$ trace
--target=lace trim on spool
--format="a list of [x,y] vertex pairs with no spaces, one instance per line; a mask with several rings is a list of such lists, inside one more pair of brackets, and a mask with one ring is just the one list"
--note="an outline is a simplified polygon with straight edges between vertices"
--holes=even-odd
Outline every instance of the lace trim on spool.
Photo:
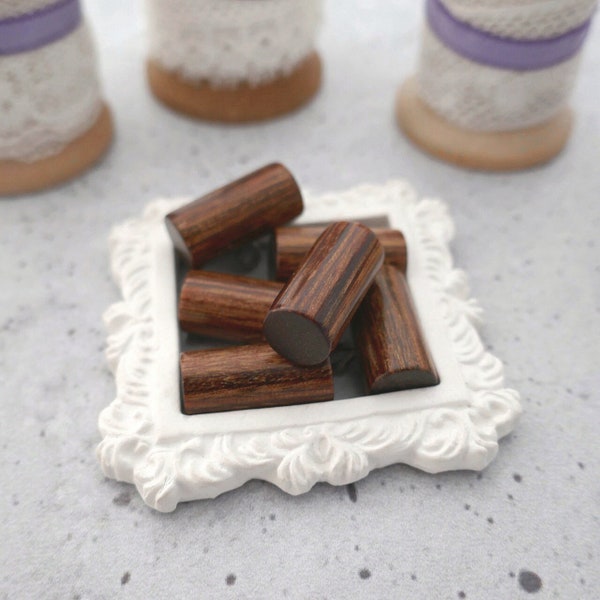
[[0,19],[0,55],[8,55],[31,51],[63,38],[78,27],[82,18],[79,0],[61,0],[31,13]]
[[321,21],[323,0],[146,0],[149,35],[149,56],[164,68],[193,83],[207,81],[218,87],[233,87],[242,82],[258,85],[290,73],[314,50],[315,41]]
[[595,9],[596,0],[442,0],[444,6],[456,19],[477,29],[502,37],[517,39],[545,39],[559,36],[580,25],[591,17]]
[[0,122],[0,160],[15,160],[21,162],[33,162],[59,153],[67,145],[91,128],[98,118],[102,109],[101,89],[98,79],[94,44],[87,26],[82,24],[72,32],[59,40],[32,51],[0,57],[0,104],[2,111]]
[[[581,17],[581,12],[573,12],[571,24],[561,35],[537,40],[510,39],[490,34],[491,26],[479,31],[471,25],[457,20],[446,6],[449,0],[428,0],[428,20],[423,37],[418,74],[419,94],[427,104],[448,121],[462,128],[478,131],[508,131],[531,127],[550,119],[565,106],[575,83],[583,41],[589,28],[589,18],[583,23],[574,20]],[[444,12],[443,16],[453,20],[462,33],[471,31],[473,37],[468,40],[452,38],[448,41],[447,32],[436,32],[436,17],[431,21],[429,16],[432,5],[434,11],[441,8]],[[520,51],[498,57],[496,51],[505,44],[516,46]],[[501,20],[505,6],[495,0],[496,10],[487,12],[496,20]],[[551,61],[539,48],[548,48],[555,44]],[[523,57],[526,48],[535,49],[535,57]],[[494,52],[486,54],[488,42],[492,44]],[[520,31],[524,29],[523,23],[514,17]],[[549,11],[557,7],[552,3],[545,3]],[[515,59],[508,69],[506,64],[509,59]],[[483,49],[474,42],[479,42],[484,40]],[[500,62],[502,66],[486,64],[491,62]],[[516,7],[507,7],[514,13],[518,12]],[[450,0],[455,4],[460,0]]]
[[457,53],[475,62],[499,68],[523,71],[547,68],[569,59],[579,52],[589,31],[591,19],[586,20],[583,24],[561,35],[551,38],[526,40],[498,36],[476,28],[455,18],[439,0],[428,0],[426,7],[428,23],[430,27],[440,40]]

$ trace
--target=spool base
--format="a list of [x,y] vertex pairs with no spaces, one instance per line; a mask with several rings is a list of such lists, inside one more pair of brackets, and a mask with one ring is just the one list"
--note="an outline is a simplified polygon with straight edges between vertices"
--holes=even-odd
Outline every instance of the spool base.
[[113,126],[111,114],[107,105],[103,105],[100,115],[94,125],[82,135],[70,143],[59,153],[32,163],[28,163],[11,160],[0,160],[0,195],[15,195],[40,191],[60,184],[73,178],[89,168],[99,160],[107,150],[112,140],[113,134]]
[[534,127],[505,132],[481,132],[463,129],[448,122],[431,109],[418,95],[416,77],[411,77],[400,87],[396,103],[396,116],[400,127],[413,142],[427,152],[445,161],[470,169],[494,171],[507,171],[524,169],[547,162],[556,156],[564,147],[569,137],[573,121],[573,114],[569,108],[565,108],[550,120]]
[[322,67],[319,55],[314,51],[290,74],[261,85],[254,86],[244,83],[232,88],[216,88],[205,82],[196,85],[186,81],[177,75],[164,69],[153,60],[147,62],[147,73],[149,85],[154,95],[163,103],[174,110],[199,119],[224,122],[245,122],[269,119],[295,110],[310,100],[317,92],[321,83]]

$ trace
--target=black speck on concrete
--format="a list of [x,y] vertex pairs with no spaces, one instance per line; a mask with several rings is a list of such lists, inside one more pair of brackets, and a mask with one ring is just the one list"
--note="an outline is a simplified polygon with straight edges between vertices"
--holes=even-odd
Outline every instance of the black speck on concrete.
[[272,521],[275,521],[276,519],[276,515],[272,513],[269,515],[269,519]]
[[520,570],[518,578],[519,584],[522,589],[529,593],[535,593],[539,591],[542,587],[542,581],[540,577],[535,573],[527,570]]
[[469,511],[471,507],[469,504],[465,504],[464,506],[465,510]]
[[112,503],[118,506],[128,506],[131,501],[131,497],[128,491],[124,491],[120,493],[120,494],[113,498]]
[[351,483],[346,486],[346,491],[347,489],[348,496],[351,502],[356,503],[357,501],[357,490],[355,484]]
[[130,581],[131,575],[129,571],[126,571],[121,578],[121,585],[125,585]]
[[225,581],[228,586],[232,586],[235,584],[236,580],[237,579],[235,574],[231,573],[229,574],[228,574]]
[[412,581],[416,581],[417,579],[417,578],[416,574],[412,573],[414,574],[411,574],[411,579]]
[[580,469],[584,470],[585,468],[585,464],[581,462],[579,462],[577,463]]
[[513,474],[513,479],[518,483],[520,483],[522,480],[522,476],[520,474],[516,473]]
[[359,575],[361,579],[365,580],[370,578],[371,577],[371,573],[369,569],[365,568],[364,568],[359,571]]
[[458,598],[463,599],[467,598],[466,597],[466,593],[463,591],[459,591],[458,594]]
[[494,523],[494,519],[492,517],[488,517],[487,520],[487,521],[489,524],[493,524]]

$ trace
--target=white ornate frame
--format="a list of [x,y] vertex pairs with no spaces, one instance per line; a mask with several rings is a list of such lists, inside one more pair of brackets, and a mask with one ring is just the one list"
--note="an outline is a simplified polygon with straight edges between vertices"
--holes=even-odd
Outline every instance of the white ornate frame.
[[371,470],[400,461],[431,473],[448,470],[484,468],[497,455],[498,439],[511,431],[521,411],[518,393],[503,387],[503,364],[485,350],[475,328],[482,314],[476,300],[470,299],[465,273],[454,268],[448,244],[453,235],[453,225],[445,205],[437,200],[419,199],[408,183],[395,181],[382,186],[360,186],[349,191],[305,198],[305,211],[299,222],[351,219],[386,215],[393,227],[403,230],[409,247],[408,279],[428,343],[442,381],[435,387],[303,405],[188,416],[180,413],[175,261],[171,244],[163,223],[164,215],[187,200],[158,200],[149,205],[140,219],[130,220],[114,228],[110,241],[113,274],[124,299],[110,307],[104,316],[109,331],[107,361],[116,378],[117,396],[98,418],[102,438],[97,453],[103,472],[111,478],[135,484],[145,503],[162,512],[174,511],[178,502],[214,497],[255,478],[270,481],[292,495],[306,492],[319,480],[342,486],[366,476]]

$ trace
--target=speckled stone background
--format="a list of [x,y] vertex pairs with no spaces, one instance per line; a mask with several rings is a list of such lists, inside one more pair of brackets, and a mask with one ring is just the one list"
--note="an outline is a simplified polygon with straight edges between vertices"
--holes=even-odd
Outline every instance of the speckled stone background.
[[[421,3],[413,0],[329,0],[320,46],[326,66],[325,87],[305,111],[262,126],[219,126],[194,123],[163,110],[147,93],[143,76],[144,40],[141,2],[85,2],[97,35],[106,93],[115,113],[118,136],[109,157],[97,168],[72,184],[45,194],[0,201],[0,597],[8,599],[291,598],[543,599],[600,599],[600,394],[600,252],[600,40],[597,23],[588,43],[573,103],[579,116],[568,150],[549,166],[519,174],[492,176],[461,171],[437,162],[415,150],[396,130],[391,108],[397,85],[412,71],[418,43]],[[308,494],[294,498],[263,482],[252,482],[215,500],[183,504],[173,514],[160,514],[146,507],[132,486],[104,479],[95,458],[98,413],[114,396],[114,383],[105,365],[102,311],[119,297],[108,271],[107,236],[112,225],[136,214],[155,196],[197,195],[275,158],[287,163],[305,187],[322,192],[400,177],[409,178],[422,195],[443,197],[450,205],[458,228],[453,248],[457,264],[469,272],[473,292],[487,311],[482,338],[506,362],[507,384],[521,391],[525,413],[515,432],[502,441],[498,458],[482,473],[458,472],[432,476],[404,466],[389,466],[346,488],[319,484]]]

